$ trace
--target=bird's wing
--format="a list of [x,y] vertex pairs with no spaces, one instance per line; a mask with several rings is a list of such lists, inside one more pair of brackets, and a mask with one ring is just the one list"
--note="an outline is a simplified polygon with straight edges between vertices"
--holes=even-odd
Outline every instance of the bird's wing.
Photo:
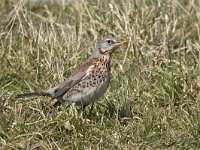
[[58,85],[55,89],[53,95],[52,93],[52,97],[53,99],[59,97],[63,95],[74,86],[87,77],[88,73],[88,71],[87,71],[91,65],[92,65],[94,60],[92,59],[88,59],[85,63],[79,66],[72,75],[63,82]]

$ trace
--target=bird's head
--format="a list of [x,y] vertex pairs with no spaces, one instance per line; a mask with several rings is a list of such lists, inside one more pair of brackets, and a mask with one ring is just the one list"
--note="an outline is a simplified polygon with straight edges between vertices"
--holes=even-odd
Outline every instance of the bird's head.
[[92,54],[93,59],[94,58],[96,58],[101,54],[110,55],[120,46],[127,42],[128,41],[120,41],[119,39],[111,37],[107,37],[105,38],[104,38],[99,42],[97,46],[94,50]]

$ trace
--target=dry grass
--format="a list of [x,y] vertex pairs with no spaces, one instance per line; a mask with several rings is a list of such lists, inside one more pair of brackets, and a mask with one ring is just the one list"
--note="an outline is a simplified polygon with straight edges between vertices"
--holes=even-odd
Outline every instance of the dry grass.
[[[5,1],[0,2],[0,57],[1,61],[0,68],[0,81],[1,85],[0,96],[0,143],[1,149],[200,149],[200,31],[200,2],[196,0],[190,1],[166,0],[116,1],[91,1],[75,0],[61,5],[57,4],[26,3],[15,1]],[[112,78],[109,90],[101,100],[94,104],[94,108],[88,107],[84,116],[75,115],[72,108],[63,105],[58,109],[51,109],[52,102],[47,98],[31,98],[24,100],[17,100],[13,97],[18,93],[35,91],[53,86],[69,75],[71,71],[87,58],[95,44],[98,40],[107,35],[129,40],[128,45],[121,48],[113,55],[112,64]]]

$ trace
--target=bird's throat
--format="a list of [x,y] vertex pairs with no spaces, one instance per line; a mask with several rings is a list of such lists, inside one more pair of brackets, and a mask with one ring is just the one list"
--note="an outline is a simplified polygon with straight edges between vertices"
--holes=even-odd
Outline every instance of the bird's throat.
[[99,58],[98,59],[99,63],[100,63],[107,68],[107,70],[111,71],[110,70],[110,55],[101,54]]

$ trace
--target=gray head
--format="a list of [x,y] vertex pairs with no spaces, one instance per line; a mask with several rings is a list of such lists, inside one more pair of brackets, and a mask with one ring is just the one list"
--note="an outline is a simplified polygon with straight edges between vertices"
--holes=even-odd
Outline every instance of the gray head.
[[120,41],[119,39],[111,37],[108,37],[104,38],[99,42],[97,46],[94,50],[91,56],[94,58],[97,58],[100,54],[111,55],[114,51],[116,49],[120,46],[124,44],[125,43],[127,42],[125,41]]

